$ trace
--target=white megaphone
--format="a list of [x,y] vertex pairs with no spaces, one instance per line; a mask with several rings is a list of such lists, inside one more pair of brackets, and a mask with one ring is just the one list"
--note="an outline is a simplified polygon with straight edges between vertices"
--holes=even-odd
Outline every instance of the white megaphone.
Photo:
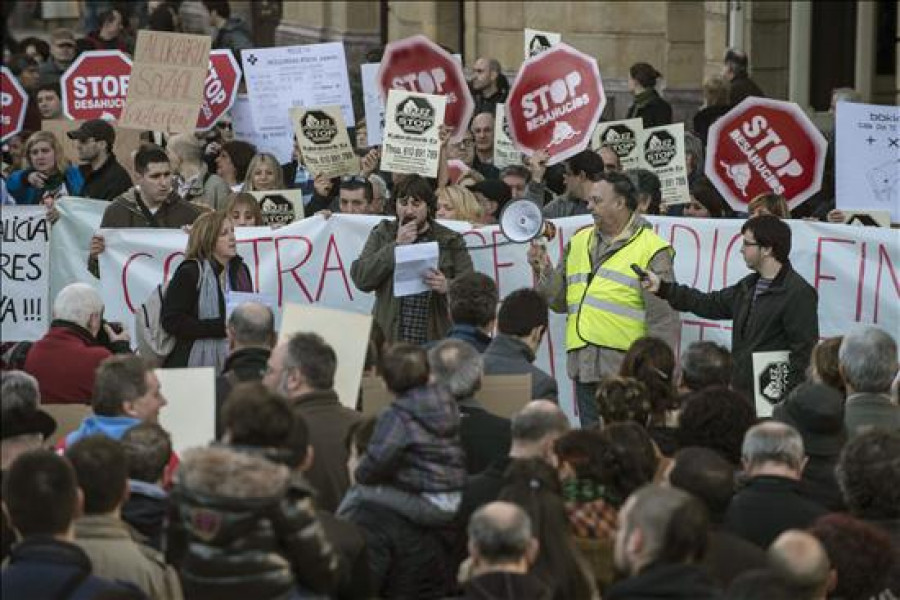
[[504,207],[499,220],[500,229],[506,238],[515,243],[525,243],[541,237],[551,240],[555,237],[556,227],[553,223],[544,219],[541,208],[533,201],[526,199],[521,199],[509,203]]

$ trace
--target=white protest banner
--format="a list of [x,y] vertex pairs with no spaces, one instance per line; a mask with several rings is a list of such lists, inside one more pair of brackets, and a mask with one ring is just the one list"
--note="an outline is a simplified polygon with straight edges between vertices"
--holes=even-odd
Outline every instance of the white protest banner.
[[524,58],[527,59],[543,52],[561,41],[561,34],[557,32],[551,32],[525,28],[524,31]]
[[[253,115],[253,123],[258,134],[281,140],[286,137],[289,141],[293,133],[288,109],[295,106],[317,106],[340,105],[346,125],[351,126],[355,123],[345,54],[342,42],[330,42],[319,44],[250,49],[241,51],[243,69]],[[279,146],[282,153],[276,155],[283,164],[290,161],[291,141],[287,146],[286,157],[283,146]]]
[[159,412],[159,424],[171,435],[173,450],[179,455],[187,449],[206,446],[215,439],[215,420],[216,414],[215,391],[215,371],[211,366],[202,368],[182,368],[156,369],[155,373],[160,383],[160,391],[168,403]]
[[653,171],[660,179],[662,191],[662,204],[667,205],[685,204],[691,202],[687,179],[686,156],[684,146],[684,127],[681,123],[645,129],[642,131],[639,143],[640,167]]
[[892,223],[900,223],[900,107],[841,102],[836,106],[836,207],[843,210],[890,210]]
[[50,225],[46,218],[46,208],[42,205],[17,206],[5,205],[0,208],[0,272],[0,341],[32,341],[40,339],[47,330],[50,320],[50,311],[48,303],[49,270],[48,257],[49,235]]
[[339,106],[334,105],[311,108],[296,107],[290,108],[290,117],[302,156],[304,165],[315,175],[321,174],[328,178],[360,173],[360,162],[353,149]]
[[639,142],[643,131],[643,122],[640,118],[608,122],[604,122],[597,125],[592,136],[591,148],[597,152],[603,145],[610,147],[618,156],[623,170],[631,169],[640,167],[641,159],[641,154]]
[[[315,333],[321,336],[333,349],[337,357],[337,368],[334,378],[334,388],[341,403],[349,408],[355,408],[367,352],[372,320],[371,316],[358,313],[315,306],[288,303],[284,307],[278,341],[283,341],[292,334],[299,332]],[[335,323],[340,323],[340,327],[334,327]]]
[[56,207],[60,214],[60,218],[53,230],[50,239],[50,280],[49,291],[51,300],[67,285],[76,282],[85,283],[99,290],[100,282],[87,268],[91,237],[98,230],[103,213],[110,203],[106,201],[75,197],[66,197],[56,202]]
[[120,127],[173,133],[194,131],[204,98],[204,89],[208,71],[211,40],[210,36],[143,30],[139,30],[137,37],[133,66],[129,82],[127,99],[118,123]]
[[[819,329],[822,338],[844,334],[856,326],[874,325],[892,333],[900,330],[900,244],[895,230],[789,220],[793,235],[792,267],[819,291]],[[316,216],[275,230],[264,228],[237,228],[238,250],[250,269],[256,291],[274,297],[280,306],[290,303],[312,304],[370,315],[374,297],[353,287],[349,272],[352,263],[360,254],[371,228],[385,217],[334,215],[328,220]],[[104,298],[108,320],[133,324],[132,314],[164,275],[168,280],[181,258],[187,236],[178,230],[128,229],[106,232],[106,251],[100,256]],[[707,292],[733,284],[749,273],[740,252],[742,220],[649,217],[656,231],[676,249],[675,269],[677,281]],[[493,277],[502,297],[517,289],[533,286],[533,277],[526,258],[527,244],[509,244],[496,226],[474,228],[462,222],[448,221],[443,224],[460,232],[466,240],[476,269]],[[536,364],[559,380],[563,408],[573,416],[572,391],[565,374],[564,315],[552,313],[548,334],[538,353]],[[706,338],[729,347],[731,334],[729,321],[713,321],[683,313],[680,345],[674,349],[677,355],[691,342]],[[589,215],[555,220],[559,233],[547,249],[556,264],[567,242],[577,230],[593,223]],[[54,233],[66,225],[62,220],[54,228]]]
[[434,95],[391,89],[386,102],[384,136],[381,157],[381,170],[397,173],[408,173],[417,174],[427,177],[436,177],[439,169],[440,149],[439,127],[443,124],[447,97]]
[[509,128],[508,121],[506,117],[506,106],[502,103],[497,103],[496,108],[494,131],[494,164],[498,169],[502,169],[508,166],[521,164],[521,154],[515,146],[509,136]]
[[367,143],[369,147],[381,146],[384,124],[384,103],[381,98],[376,76],[381,63],[365,63],[360,65],[367,136]]
[[256,198],[263,216],[263,224],[269,226],[282,226],[304,217],[303,191],[299,189],[284,189],[282,190],[258,191],[248,192]]

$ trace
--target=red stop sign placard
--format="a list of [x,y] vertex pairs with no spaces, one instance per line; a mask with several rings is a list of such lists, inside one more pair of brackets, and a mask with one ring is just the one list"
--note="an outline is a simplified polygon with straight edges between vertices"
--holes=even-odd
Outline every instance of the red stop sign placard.
[[596,60],[564,43],[560,43],[525,61],[510,90],[506,104],[510,136],[520,150],[529,155],[543,149],[551,155],[548,164],[555,164],[588,148],[593,131],[606,104],[606,99],[598,66]]
[[775,193],[783,195],[791,210],[820,190],[827,147],[826,140],[798,105],[794,103],[764,98],[751,97],[744,100],[711,126],[705,168],[705,173],[735,211],[746,211],[748,203],[760,194]]
[[219,49],[210,51],[210,67],[204,86],[204,100],[199,113],[196,129],[200,131],[205,131],[211,128],[232,106],[237,95],[242,73],[231,51],[226,49]]
[[88,120],[101,118],[111,120],[118,119],[124,107],[132,65],[132,60],[120,51],[114,50],[102,50],[81,53],[62,76],[60,80],[62,95],[62,110],[66,117],[75,120]]
[[20,132],[23,126],[27,107],[28,96],[16,78],[8,68],[4,66],[0,75],[0,141],[4,142],[9,138]]
[[385,102],[390,89],[399,89],[446,96],[445,124],[453,129],[452,141],[459,141],[463,136],[471,120],[474,104],[461,65],[447,52],[422,34],[387,44],[377,75],[377,80],[383,103]]

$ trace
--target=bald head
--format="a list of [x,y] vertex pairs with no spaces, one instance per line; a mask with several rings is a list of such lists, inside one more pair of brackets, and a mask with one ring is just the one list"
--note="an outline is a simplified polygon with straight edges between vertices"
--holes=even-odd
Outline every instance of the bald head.
[[526,567],[536,554],[537,546],[532,534],[532,526],[529,518],[522,508],[510,502],[492,502],[477,510],[470,519],[468,529],[470,554],[480,567],[503,565],[518,565]]
[[773,542],[768,551],[769,561],[773,567],[791,587],[797,600],[817,600],[826,598],[831,566],[826,551],[818,540],[812,535],[806,532],[797,530],[790,530],[783,533]]
[[571,427],[567,417],[557,404],[546,400],[535,400],[530,402],[511,418],[512,445],[510,455],[515,458],[550,458],[554,441],[569,431]]
[[273,313],[267,306],[254,302],[247,302],[238,306],[229,317],[227,331],[232,350],[249,347],[271,348],[274,344],[275,338]]

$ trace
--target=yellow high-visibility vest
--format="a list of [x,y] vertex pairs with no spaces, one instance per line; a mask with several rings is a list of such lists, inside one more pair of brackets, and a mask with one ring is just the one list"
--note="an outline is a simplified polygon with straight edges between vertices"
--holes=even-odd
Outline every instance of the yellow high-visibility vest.
[[566,337],[566,347],[570,352],[590,344],[625,351],[638,339],[645,336],[647,331],[643,297],[639,279],[631,268],[633,263],[646,270],[653,256],[664,249],[675,255],[672,247],[649,228],[642,227],[616,252],[597,268],[592,270],[590,254],[595,228],[587,228],[577,233],[571,240],[566,263],[567,292],[566,299],[568,310]]

